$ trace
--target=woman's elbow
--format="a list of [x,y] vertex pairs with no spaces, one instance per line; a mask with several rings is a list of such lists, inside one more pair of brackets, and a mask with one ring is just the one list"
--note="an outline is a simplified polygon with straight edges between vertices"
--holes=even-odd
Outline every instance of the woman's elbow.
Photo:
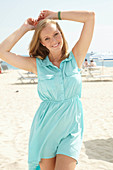
[[95,19],[95,13],[96,12],[93,11],[89,12],[89,18]]

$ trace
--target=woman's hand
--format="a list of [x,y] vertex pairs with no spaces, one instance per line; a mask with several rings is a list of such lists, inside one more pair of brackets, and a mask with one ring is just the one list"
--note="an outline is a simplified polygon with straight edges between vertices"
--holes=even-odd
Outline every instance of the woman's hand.
[[58,19],[57,14],[57,12],[55,12],[47,10],[43,10],[43,12],[42,10],[39,16],[37,21],[39,21],[46,18],[47,19]]
[[27,31],[34,30],[35,30],[36,27],[38,23],[38,20],[37,19],[29,18],[24,22],[23,26],[26,28]]

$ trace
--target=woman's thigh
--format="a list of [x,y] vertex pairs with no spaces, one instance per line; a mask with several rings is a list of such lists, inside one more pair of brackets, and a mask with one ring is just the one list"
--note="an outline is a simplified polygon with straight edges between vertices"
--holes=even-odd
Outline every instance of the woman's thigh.
[[43,157],[39,163],[41,170],[54,170],[55,168],[56,157],[54,157],[52,158],[45,159]]
[[76,165],[77,161],[75,159],[65,155],[61,154],[58,154],[57,153],[56,158],[55,170],[75,170]]

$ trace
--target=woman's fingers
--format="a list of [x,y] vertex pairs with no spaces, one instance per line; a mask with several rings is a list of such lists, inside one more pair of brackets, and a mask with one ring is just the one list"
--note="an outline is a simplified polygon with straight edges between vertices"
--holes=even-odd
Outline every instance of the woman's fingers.
[[36,21],[35,19],[34,25],[36,26],[38,23],[37,19]]
[[41,11],[38,17],[38,21],[39,20],[43,19],[47,17],[47,11],[45,10],[43,11]]
[[41,10],[38,20],[39,20],[47,18],[48,19],[53,19],[53,16],[54,12],[52,11],[47,10],[43,10],[42,12]]
[[38,15],[38,19],[28,18],[26,24],[33,26],[36,26],[40,20],[47,18],[49,18],[49,11],[47,10],[43,10],[42,12],[41,10],[39,17]]
[[38,21],[37,20],[32,18],[28,18],[27,20],[27,24],[32,26],[36,26],[38,23]]
[[32,18],[29,18],[27,21],[27,23],[31,25],[32,23]]
[[46,17],[42,16],[39,16],[37,20],[39,21],[40,20],[44,19]]
[[38,23],[38,20],[37,19],[29,18],[24,22],[25,27],[29,30],[35,30],[36,27]]
[[44,14],[42,13],[41,13],[38,18],[44,18]]

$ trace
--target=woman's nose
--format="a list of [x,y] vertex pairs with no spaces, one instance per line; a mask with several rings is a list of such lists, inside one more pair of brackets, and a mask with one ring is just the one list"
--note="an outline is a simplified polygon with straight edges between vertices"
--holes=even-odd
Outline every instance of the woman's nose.
[[53,43],[57,42],[54,36],[51,40],[51,43]]

